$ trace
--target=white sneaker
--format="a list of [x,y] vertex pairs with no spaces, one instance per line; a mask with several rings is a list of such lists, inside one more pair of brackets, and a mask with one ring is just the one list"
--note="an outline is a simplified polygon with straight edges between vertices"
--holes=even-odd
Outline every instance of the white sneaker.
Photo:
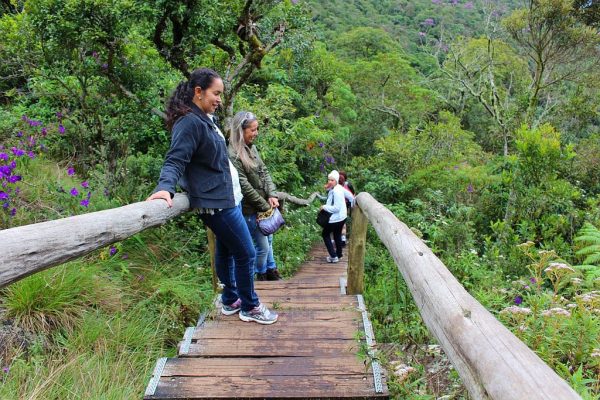
[[334,258],[327,256],[326,258],[328,263],[337,263],[339,262],[339,258],[337,257],[332,257]]
[[242,321],[249,322],[255,322],[267,325],[272,324],[276,322],[278,318],[278,314],[270,310],[261,303],[260,305],[256,307],[249,311],[239,311],[239,317]]

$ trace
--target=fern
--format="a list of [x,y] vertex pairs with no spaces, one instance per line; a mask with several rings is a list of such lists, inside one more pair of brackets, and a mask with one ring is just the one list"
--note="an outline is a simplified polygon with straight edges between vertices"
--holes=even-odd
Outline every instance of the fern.
[[599,277],[600,277],[600,230],[590,223],[586,223],[580,231],[578,236],[574,240],[578,242],[582,242],[586,245],[575,253],[578,255],[588,256],[583,260],[583,264],[575,267],[585,273],[586,281],[590,282]]

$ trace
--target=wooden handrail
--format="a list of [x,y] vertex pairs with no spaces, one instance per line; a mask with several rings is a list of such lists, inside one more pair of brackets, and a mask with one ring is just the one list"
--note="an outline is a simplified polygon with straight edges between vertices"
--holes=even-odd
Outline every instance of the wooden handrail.
[[117,208],[84,214],[57,220],[17,227],[0,231],[0,252],[2,259],[0,266],[0,288],[32,274],[82,256],[100,248],[125,239],[145,229],[163,224],[189,209],[189,201],[187,195],[177,193],[173,199],[173,206],[169,209],[165,201],[144,201]]
[[[354,220],[360,220],[363,213],[374,228],[378,236],[390,252],[412,295],[426,325],[441,345],[461,377],[471,396],[476,399],[512,400],[517,399],[580,399],[579,395],[531,350],[515,336],[468,293],[429,248],[403,223],[368,193],[360,193],[356,198],[357,205],[352,215]],[[362,284],[351,280],[362,279],[366,226],[358,228],[353,223],[349,254],[348,288],[362,288]]]
[[[189,210],[189,201],[187,195],[179,193],[173,199],[173,206],[169,209],[164,201],[143,201],[117,208],[84,214],[66,218],[8,229],[0,231],[0,288],[38,272],[85,255],[97,249],[125,239],[145,229],[164,224],[171,219]],[[318,194],[314,193],[307,199],[300,199],[283,192],[278,192],[279,198],[300,205],[309,205]],[[209,230],[209,247],[214,253],[214,238]],[[213,286],[217,286],[213,267]]]

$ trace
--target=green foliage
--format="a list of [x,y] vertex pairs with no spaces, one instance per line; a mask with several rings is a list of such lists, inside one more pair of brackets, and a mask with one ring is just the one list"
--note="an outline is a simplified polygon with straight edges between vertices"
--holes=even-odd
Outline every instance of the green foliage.
[[460,128],[460,119],[448,112],[441,112],[437,122],[429,122],[421,129],[413,128],[408,133],[396,132],[375,142],[375,147],[380,151],[386,162],[403,176],[411,174],[422,168],[435,164],[468,163],[475,162],[482,156],[480,148],[473,140],[473,134]]
[[389,253],[376,238],[375,234],[370,230],[365,262],[365,298],[377,341],[381,343],[387,343],[391,342],[400,343],[412,342],[420,343],[429,338],[429,334],[424,326],[411,294]]
[[531,89],[528,100],[528,111],[527,122],[531,123],[539,105],[540,96],[552,86],[564,79],[577,78],[588,71],[592,71],[598,66],[599,59],[596,46],[600,42],[596,30],[578,21],[573,8],[573,0],[529,0],[526,8],[516,10],[503,21],[503,26],[533,62],[530,63]]
[[[83,263],[71,265],[67,265],[42,273],[36,274],[29,278],[9,286],[6,290],[6,299],[4,303],[8,316],[14,318],[19,325],[30,331],[41,333],[47,333],[57,328],[73,331],[76,320],[87,307],[102,307],[106,312],[119,308],[120,299],[115,288],[107,278],[97,274],[97,270],[85,268]],[[77,269],[78,273],[68,272],[69,268]],[[104,300],[101,305],[96,302],[100,299]]]
[[366,27],[359,27],[344,33],[338,37],[334,44],[337,51],[342,57],[355,60],[360,59],[370,59],[379,54],[391,53],[399,50],[393,38],[385,31],[381,29]]
[[579,181],[582,188],[591,195],[600,194],[600,134],[597,133],[578,142],[575,148],[576,157],[572,159],[572,162],[570,171],[571,179],[575,181]]
[[552,126],[545,124],[538,128],[532,129],[522,126],[517,132],[516,146],[519,158],[519,166],[523,179],[530,185],[539,184],[544,179],[553,178],[557,176],[561,166],[574,156],[571,146],[565,147],[561,146],[560,135]]
[[577,255],[585,257],[581,265],[574,266],[583,273],[585,280],[590,286],[593,285],[600,286],[600,230],[590,223],[586,223],[581,229],[574,241],[577,242],[582,243],[582,247],[576,252]]

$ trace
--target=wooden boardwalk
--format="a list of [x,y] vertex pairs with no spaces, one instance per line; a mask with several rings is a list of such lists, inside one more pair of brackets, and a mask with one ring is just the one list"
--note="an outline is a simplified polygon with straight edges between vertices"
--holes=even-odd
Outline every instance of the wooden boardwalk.
[[339,264],[327,264],[324,246],[320,245],[312,251],[309,259],[292,279],[275,282],[256,282],[256,290],[262,302],[279,313],[279,321],[272,325],[242,322],[237,315],[225,316],[216,311],[207,319],[201,318],[197,327],[187,329],[177,358],[159,358],[153,377],[147,387],[145,399],[282,399],[288,398],[317,399],[355,399],[388,398],[388,391],[378,363],[371,363],[358,356],[359,352],[363,354],[373,345],[372,331],[361,297],[345,295],[340,283],[345,281],[347,263],[345,257]]

